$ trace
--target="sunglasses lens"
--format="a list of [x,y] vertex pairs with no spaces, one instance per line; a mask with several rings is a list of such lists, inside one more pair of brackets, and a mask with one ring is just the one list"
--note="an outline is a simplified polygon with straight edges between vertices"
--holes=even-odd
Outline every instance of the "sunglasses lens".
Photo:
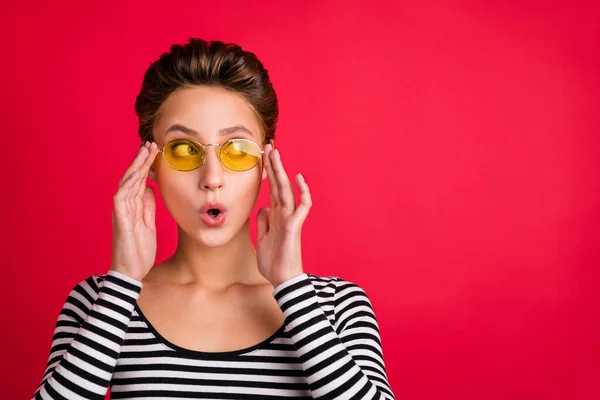
[[261,151],[258,145],[252,141],[241,139],[233,139],[224,144],[221,150],[221,159],[224,165],[231,170],[240,171],[245,171],[250,169],[257,165],[261,157]]
[[198,167],[203,163],[204,157],[204,149],[197,144],[189,140],[183,139],[178,139],[168,143],[164,150],[164,156],[167,163],[175,169],[182,171],[189,171]]

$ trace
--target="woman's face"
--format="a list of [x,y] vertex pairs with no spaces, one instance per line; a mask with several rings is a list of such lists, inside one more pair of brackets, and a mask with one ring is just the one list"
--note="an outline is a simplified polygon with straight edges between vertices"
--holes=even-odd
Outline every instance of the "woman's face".
[[[197,169],[185,172],[176,170],[167,165],[161,154],[157,155],[149,177],[156,182],[166,206],[181,230],[194,240],[207,246],[214,247],[227,243],[237,234],[247,221],[256,201],[260,188],[261,182],[266,176],[262,160],[252,169],[242,172],[232,171],[222,166],[218,158],[218,147],[206,147],[205,162]],[[153,130],[153,136],[159,148],[163,148],[169,141],[176,139],[192,139],[202,144],[215,143],[222,144],[232,138],[243,138],[251,140],[264,149],[258,120],[245,100],[239,95],[220,88],[199,86],[191,88],[181,88],[165,101],[159,118]],[[228,209],[225,222],[217,227],[210,227],[203,222],[200,211],[207,202],[220,202]],[[168,132],[175,123],[181,125],[198,134],[186,133],[176,129]],[[226,135],[220,134],[221,129],[244,126],[248,132],[242,129],[234,130]]]

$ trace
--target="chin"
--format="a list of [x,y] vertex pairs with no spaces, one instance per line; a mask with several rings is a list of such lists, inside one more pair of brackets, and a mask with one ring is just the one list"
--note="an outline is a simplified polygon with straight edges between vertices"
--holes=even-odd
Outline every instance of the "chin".
[[194,241],[204,246],[209,247],[216,248],[227,244],[234,238],[235,234],[228,226],[223,226],[219,228],[211,228],[204,226],[202,226],[197,228],[194,235],[193,234]]

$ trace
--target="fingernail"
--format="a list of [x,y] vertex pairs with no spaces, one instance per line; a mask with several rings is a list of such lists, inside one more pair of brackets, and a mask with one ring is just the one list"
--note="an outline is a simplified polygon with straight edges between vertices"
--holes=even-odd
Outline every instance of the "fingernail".
[[274,153],[278,158],[280,158],[280,155],[278,149],[276,149],[275,148]]
[[138,154],[139,154],[143,151],[144,147],[145,146],[141,146],[139,149]]

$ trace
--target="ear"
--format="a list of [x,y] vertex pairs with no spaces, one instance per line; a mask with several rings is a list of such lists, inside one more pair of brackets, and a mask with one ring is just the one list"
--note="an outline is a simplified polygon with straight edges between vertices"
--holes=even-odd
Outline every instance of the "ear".
[[265,164],[263,163],[262,175],[261,180],[263,180],[267,178],[267,172]]
[[152,182],[156,183],[156,173],[154,169],[154,166],[151,166],[148,173],[148,177],[150,178]]

